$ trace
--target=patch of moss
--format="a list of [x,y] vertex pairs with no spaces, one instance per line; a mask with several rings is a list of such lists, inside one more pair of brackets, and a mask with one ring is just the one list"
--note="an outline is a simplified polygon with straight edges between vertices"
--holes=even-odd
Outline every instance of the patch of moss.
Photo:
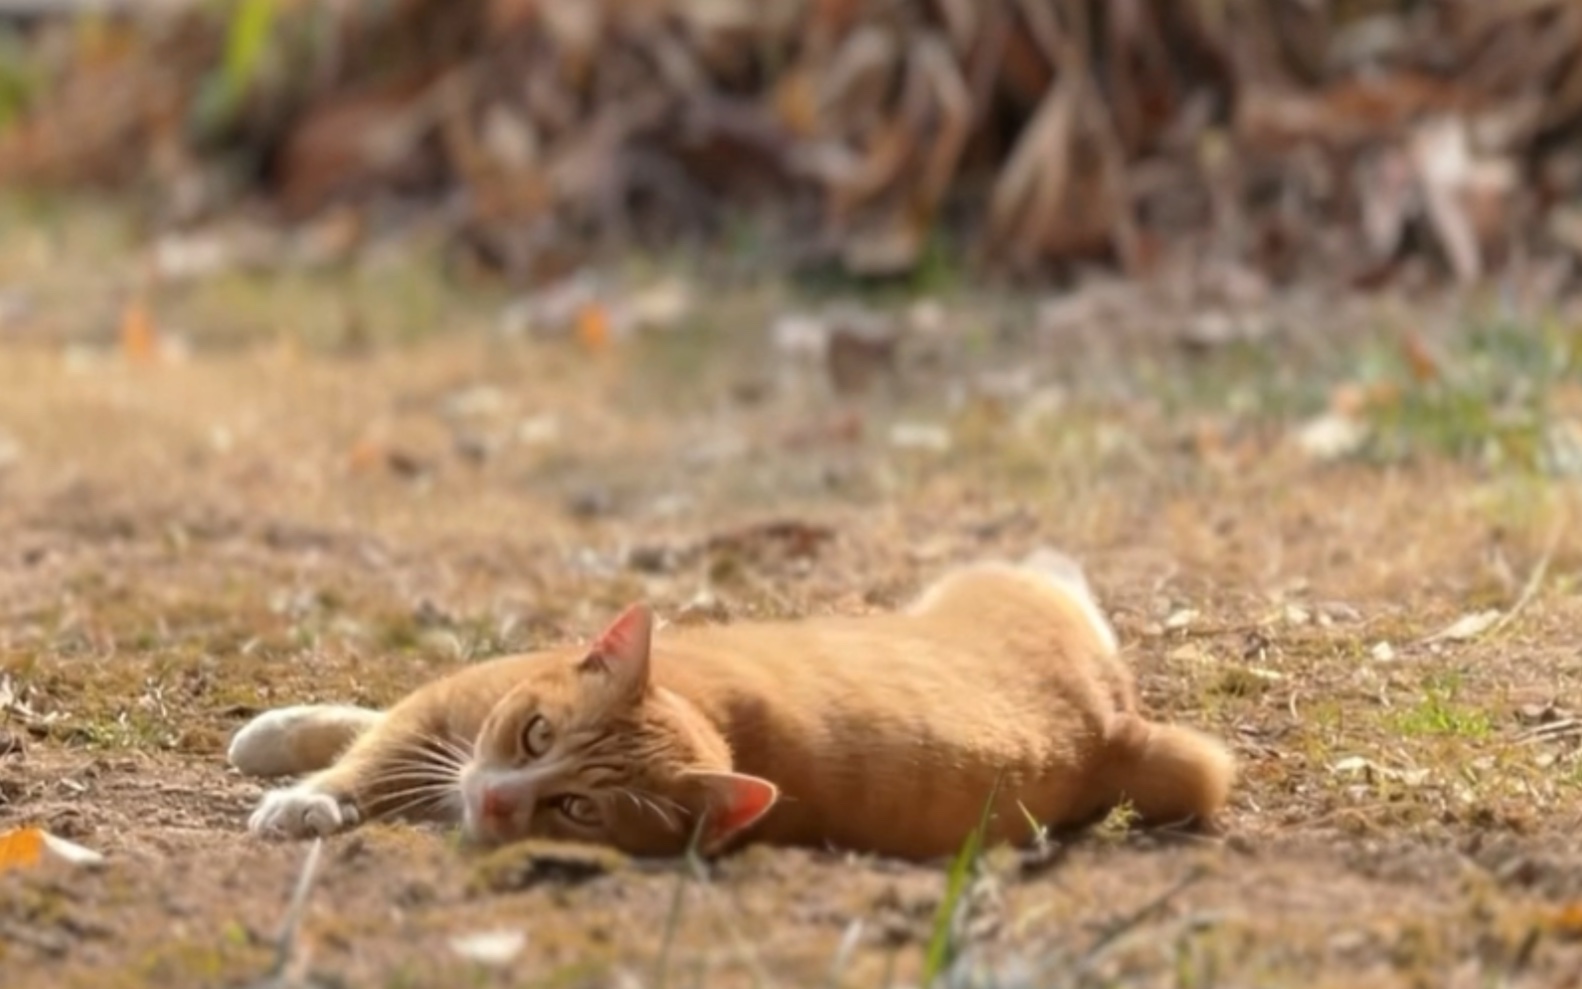
[[1423,696],[1416,704],[1396,714],[1392,719],[1392,724],[1397,731],[1407,735],[1445,735],[1471,739],[1485,739],[1493,733],[1493,718],[1486,710],[1461,701],[1462,677],[1453,671],[1431,675],[1423,685]]
[[566,842],[529,840],[511,844],[484,854],[472,864],[468,885],[470,895],[519,891],[543,884],[576,885],[604,876],[622,872],[630,865],[629,859],[614,849],[596,845]]

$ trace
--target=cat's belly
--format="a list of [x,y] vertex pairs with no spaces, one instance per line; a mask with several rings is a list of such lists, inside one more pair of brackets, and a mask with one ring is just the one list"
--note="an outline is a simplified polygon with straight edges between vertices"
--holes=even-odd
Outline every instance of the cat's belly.
[[780,627],[772,640],[749,628],[683,640],[674,652],[660,651],[655,676],[703,709],[727,737],[737,769],[773,780],[785,795],[761,825],[760,840],[801,844],[834,844],[911,857],[951,854],[981,820],[991,794],[996,794],[990,837],[1025,840],[1036,824],[1058,826],[1091,818],[1109,799],[1099,775],[1105,755],[1105,730],[1117,707],[1098,655],[1067,651],[1038,633],[949,638],[922,634],[906,619]]
[[1101,809],[1107,795],[1096,775],[1105,755],[1101,712],[1080,712],[1061,698],[1039,694],[999,695],[965,688],[948,699],[913,697],[900,710],[847,703],[783,712],[775,694],[738,696],[736,710],[720,719],[738,770],[766,777],[781,787],[784,796],[763,824],[760,839],[773,842],[854,847],[913,859],[952,854],[982,818],[991,796],[995,798],[989,837],[1020,842],[1032,837],[1031,823],[1053,827],[1085,821]]
[[807,747],[788,753],[772,749],[740,760],[740,769],[767,777],[782,787],[784,797],[765,823],[762,839],[799,844],[830,844],[913,858],[952,854],[983,819],[992,797],[988,836],[1021,843],[1033,835],[1032,825],[1054,827],[1085,822],[1102,809],[1107,797],[1095,775],[1103,757],[1101,740],[1063,746],[1029,744],[1017,752],[1002,748],[998,758],[982,750],[937,745],[915,746],[900,738],[890,738],[854,759],[848,752]]

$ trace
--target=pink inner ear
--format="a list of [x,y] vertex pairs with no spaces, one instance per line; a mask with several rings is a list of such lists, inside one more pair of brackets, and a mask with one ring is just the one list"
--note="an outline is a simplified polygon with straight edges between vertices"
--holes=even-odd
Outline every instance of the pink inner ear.
[[596,639],[584,664],[607,667],[612,664],[622,666],[640,664],[647,658],[652,628],[652,613],[645,604],[635,603],[626,608]]
[[751,825],[768,812],[778,798],[778,791],[774,784],[759,777],[734,773],[704,773],[712,792],[713,805],[707,829],[709,843],[716,843]]

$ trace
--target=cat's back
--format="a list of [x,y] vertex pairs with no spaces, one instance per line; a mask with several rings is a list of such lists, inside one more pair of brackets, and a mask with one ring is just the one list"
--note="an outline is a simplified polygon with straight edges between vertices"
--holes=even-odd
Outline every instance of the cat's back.
[[927,718],[929,731],[980,738],[995,725],[1025,725],[1029,732],[1045,732],[1047,716],[1059,717],[1062,704],[1091,705],[1096,686],[1124,703],[1125,673],[1113,654],[1113,633],[1087,600],[1032,572],[1008,566],[980,565],[958,571],[933,584],[910,609],[888,613],[667,628],[655,637],[659,676],[678,682],[703,699],[730,693],[738,704],[756,697],[808,722],[826,722],[835,717],[877,725]]

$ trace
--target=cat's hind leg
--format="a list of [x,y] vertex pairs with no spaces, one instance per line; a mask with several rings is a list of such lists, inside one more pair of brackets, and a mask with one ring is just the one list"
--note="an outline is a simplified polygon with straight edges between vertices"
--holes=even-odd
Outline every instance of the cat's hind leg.
[[348,705],[298,705],[270,710],[258,715],[236,732],[231,741],[227,755],[230,764],[246,775],[260,777],[295,775],[325,769],[358,738],[379,724],[384,716],[380,711]]
[[1088,582],[1084,570],[1076,560],[1062,552],[1045,547],[1034,551],[1021,561],[1021,568],[1042,577],[1075,606],[1107,653],[1112,654],[1118,652],[1118,640],[1112,625],[1104,615]]

